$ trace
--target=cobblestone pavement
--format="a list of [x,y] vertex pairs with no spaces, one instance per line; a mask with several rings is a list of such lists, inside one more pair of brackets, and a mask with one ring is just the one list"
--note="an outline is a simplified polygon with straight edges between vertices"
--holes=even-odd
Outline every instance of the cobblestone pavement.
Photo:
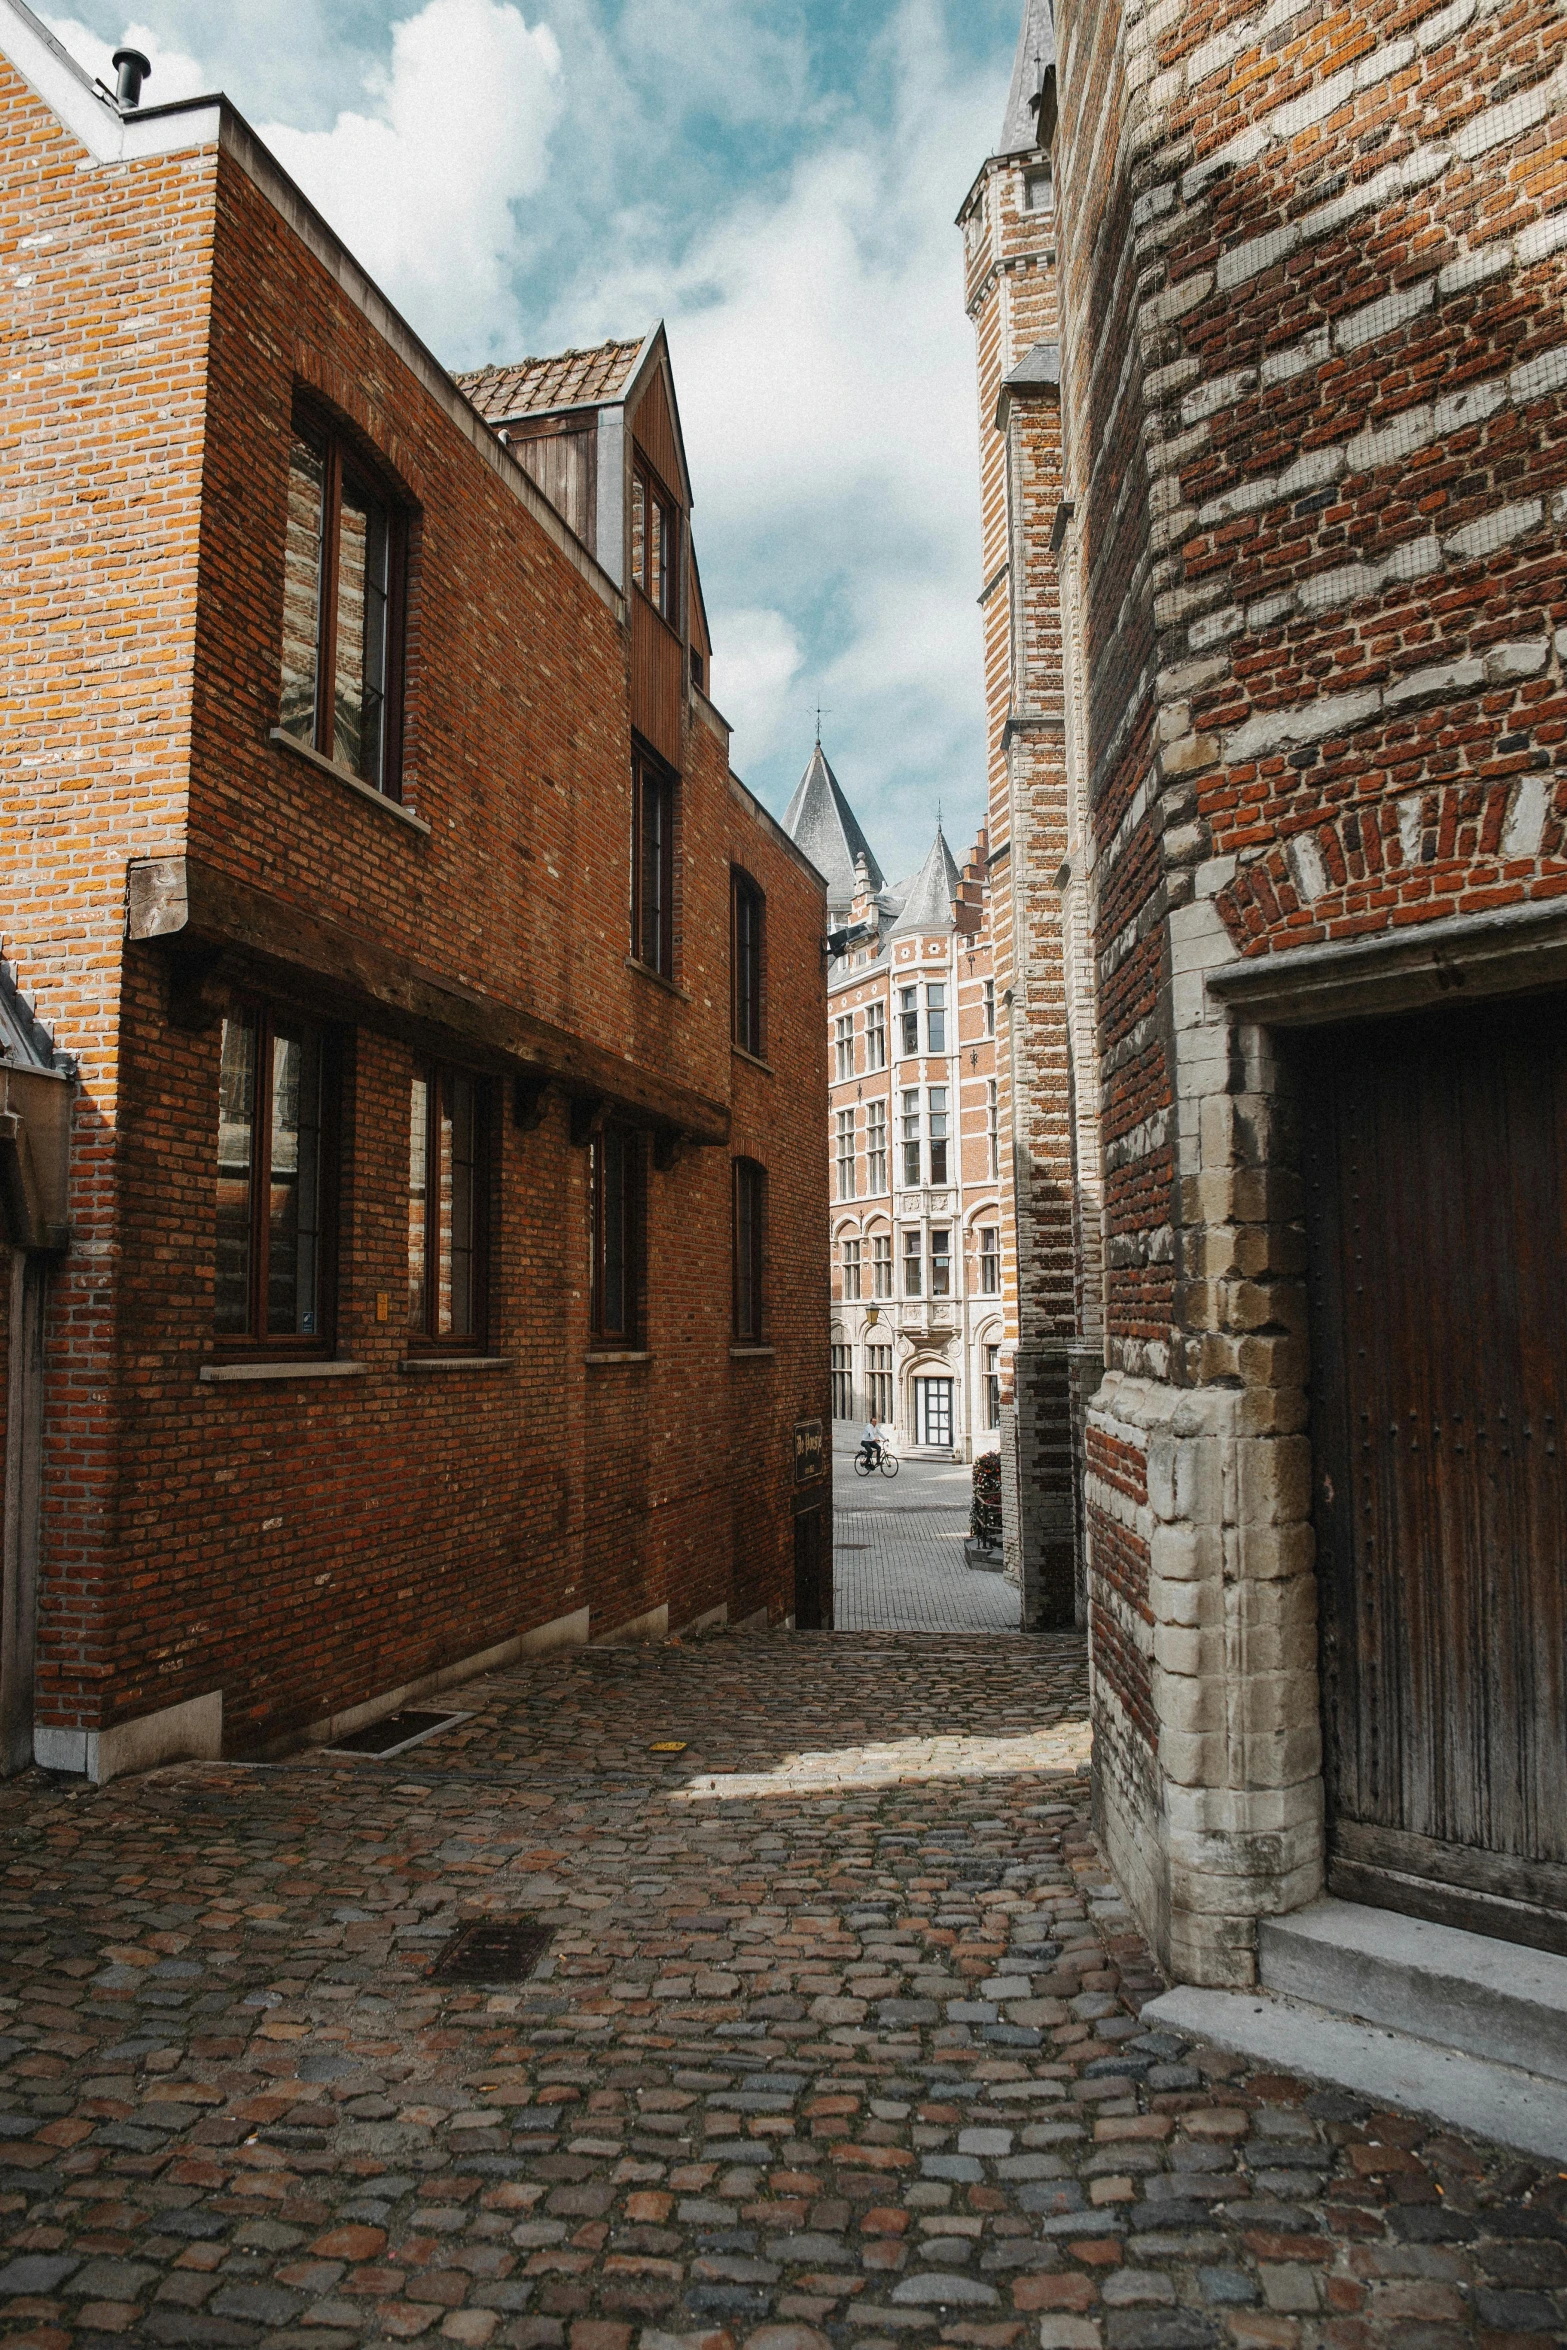
[[[343,2345],[412,2339],[514,2350],[935,2350],[1317,2350],[1508,2350],[1561,2336],[1567,2300],[1561,2177],[1422,2123],[1141,2030],[1135,2010],[1157,1979],[1087,1836],[1083,1649],[1077,1640],[864,1635],[752,1635],[546,1658],[460,1692],[473,1718],[387,1761],[312,1756],[266,1769],[189,1764],[93,1791],[34,1775],[0,1792],[10,1842],[0,2040],[0,2329],[11,2344]],[[432,1981],[430,1963],[460,1919],[524,1912],[554,1930],[533,1980],[501,1990]]]
[[837,1444],[834,1461],[835,1606],[838,1631],[887,1630],[990,1632],[1017,1631],[1021,1616],[1019,1592],[998,1573],[971,1571],[965,1563],[962,1546],[968,1532],[971,1471],[967,1465],[903,1459],[897,1479],[858,1478],[853,1471],[854,1446]]

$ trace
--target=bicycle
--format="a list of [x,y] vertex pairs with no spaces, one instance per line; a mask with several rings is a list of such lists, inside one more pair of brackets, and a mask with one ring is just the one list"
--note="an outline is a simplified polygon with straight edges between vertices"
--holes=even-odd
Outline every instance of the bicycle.
[[874,1467],[867,1458],[864,1447],[859,1448],[854,1457],[854,1468],[857,1475],[867,1477],[879,1470],[881,1475],[895,1478],[898,1473],[899,1464],[896,1456],[883,1446],[880,1451],[880,1460]]

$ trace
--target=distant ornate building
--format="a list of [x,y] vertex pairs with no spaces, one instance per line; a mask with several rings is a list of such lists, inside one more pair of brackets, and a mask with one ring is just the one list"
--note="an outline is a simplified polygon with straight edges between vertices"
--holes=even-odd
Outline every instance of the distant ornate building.
[[1000,1444],[1004,1299],[1013,1282],[1001,1207],[995,993],[984,831],[960,870],[939,826],[920,872],[891,889],[818,743],[785,817],[785,829],[827,879],[829,925],[850,932],[848,950],[830,966],[828,1151],[832,1244],[832,1393],[835,1419],[860,1423],[872,1409],[893,1427],[900,1450],[929,1457],[969,1459]]

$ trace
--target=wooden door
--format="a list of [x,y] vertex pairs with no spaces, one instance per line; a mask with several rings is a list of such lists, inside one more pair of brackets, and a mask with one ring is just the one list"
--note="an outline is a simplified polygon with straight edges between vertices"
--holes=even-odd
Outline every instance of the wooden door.
[[796,1630],[831,1630],[833,1621],[832,1570],[826,1536],[828,1512],[822,1503],[801,1509],[794,1519],[794,1617]]
[[1311,1390],[1332,1889],[1341,1895],[1552,1949],[1567,1950],[1567,1333],[1567,997],[1549,997],[1319,1033],[1299,1054],[1311,1293]]

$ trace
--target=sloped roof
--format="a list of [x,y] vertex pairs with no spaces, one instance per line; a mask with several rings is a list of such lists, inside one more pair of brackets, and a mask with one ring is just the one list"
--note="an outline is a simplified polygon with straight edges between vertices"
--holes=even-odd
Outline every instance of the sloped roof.
[[612,403],[625,394],[648,338],[634,341],[612,341],[587,349],[572,349],[549,357],[533,358],[457,374],[453,380],[487,421],[500,422],[527,414]]
[[923,866],[907,888],[903,907],[889,934],[931,933],[954,927],[953,909],[962,874],[939,825],[934,840]]
[[1026,0],[1012,80],[997,155],[1006,155],[1033,149],[1039,144],[1037,118],[1028,103],[1039,91],[1044,71],[1055,64],[1056,56],[1051,0]]
[[0,958],[0,1058],[16,1066],[50,1070],[58,1065],[51,1034],[37,1018],[31,1006],[18,987],[14,969]]
[[826,879],[829,907],[848,906],[856,893],[856,862],[863,855],[873,892],[883,886],[884,876],[818,742],[782,822],[785,830]]

